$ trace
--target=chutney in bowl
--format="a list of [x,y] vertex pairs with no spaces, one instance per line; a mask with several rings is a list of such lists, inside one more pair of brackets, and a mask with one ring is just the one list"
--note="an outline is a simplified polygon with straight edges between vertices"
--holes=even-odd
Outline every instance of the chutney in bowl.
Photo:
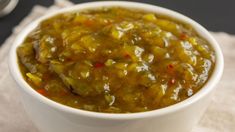
[[[223,56],[219,45],[210,33],[206,29],[196,22],[189,18],[181,14],[174,11],[157,6],[147,4],[123,1],[106,1],[102,2],[92,2],[80,4],[58,10],[52,11],[32,22],[19,33],[12,45],[9,55],[9,66],[10,72],[17,84],[17,89],[22,97],[21,100],[27,113],[37,127],[44,132],[72,132],[76,131],[95,132],[121,132],[153,132],[157,131],[164,132],[189,132],[192,128],[199,120],[210,102],[211,97],[216,85],[221,77],[223,70]],[[35,85],[42,83],[47,83],[49,78],[44,78],[39,74],[35,74],[34,69],[31,73],[20,61],[21,58],[18,53],[19,48],[24,45],[27,40],[40,26],[44,22],[62,14],[81,13],[96,11],[103,9],[113,9],[118,7],[119,8],[130,10],[135,12],[146,13],[146,17],[141,17],[142,21],[148,23],[154,19],[164,19],[172,21],[192,31],[196,38],[200,38],[205,45],[201,48],[209,49],[211,55],[211,64],[210,71],[206,76],[203,84],[192,91],[184,87],[185,90],[183,95],[187,97],[173,102],[166,100],[167,105],[151,105],[151,99],[149,99],[150,104],[147,103],[147,109],[143,107],[140,109],[143,98],[139,99],[141,105],[134,105],[120,108],[122,105],[113,104],[119,102],[123,98],[123,102],[135,102],[133,104],[137,104],[134,97],[139,97],[139,94],[129,96],[129,91],[121,93],[117,96],[118,91],[112,92],[108,90],[105,90],[104,94],[97,99],[98,102],[101,101],[105,102],[102,109],[100,107],[92,106],[92,101],[88,103],[88,107],[82,104],[75,106],[73,105],[74,101],[72,101],[72,105],[69,103],[63,102],[58,99],[54,100],[49,97],[50,93],[48,88],[44,90],[45,87],[41,87],[37,88]],[[112,57],[106,60],[107,56],[102,56],[98,58],[100,59],[90,63],[80,61],[81,64],[92,64],[92,70],[89,70],[89,75],[80,73],[76,75],[87,77],[93,77],[94,73],[95,67],[100,71],[107,70],[114,73],[113,75],[122,80],[122,73],[127,73],[125,72],[121,72],[118,75],[118,71],[124,71],[129,66],[129,63],[135,63],[131,55],[125,55],[125,58],[119,54],[117,55],[124,58],[119,61]],[[149,72],[153,73],[157,72],[161,73],[166,72],[167,76],[164,77],[169,80],[165,80],[169,89],[171,85],[173,92],[177,93],[177,90],[173,90],[175,86],[179,84],[179,80],[178,79],[186,76],[180,76],[176,78],[176,74],[171,73],[169,69],[178,69],[175,62],[168,66],[166,62],[165,66],[160,65],[156,71],[151,71],[151,65],[158,62],[143,63],[148,66]],[[127,31],[123,30],[123,24],[117,23],[118,29],[114,27],[108,31],[107,39],[115,41],[110,43],[118,44],[117,41],[126,41],[126,36],[131,38],[135,37],[128,34],[134,29],[132,28]],[[70,95],[77,97],[85,98],[85,96],[91,96],[91,92],[87,92],[83,95],[76,90],[77,86],[72,86],[66,85],[66,81],[63,81],[62,77],[52,70],[54,68],[48,68],[48,75],[52,73],[61,81],[52,84],[62,83],[65,92],[69,92]],[[145,88],[145,84],[150,84],[152,83],[143,83],[144,78],[139,78],[142,74],[135,71],[138,66],[134,66],[134,72],[128,72],[127,75],[133,75],[133,80],[136,80],[135,84],[141,84],[138,88],[141,86],[140,90],[152,90],[143,96],[147,95],[151,98],[152,94],[156,95],[161,98],[161,94],[157,95],[158,92],[154,87],[161,84]],[[134,49],[143,50],[140,55],[142,60],[141,63],[149,59],[145,54],[149,53],[153,54],[155,50],[149,50],[140,43],[136,45]],[[56,60],[49,63],[47,59],[51,59],[49,53],[45,60],[41,58],[46,68],[50,65],[55,64],[60,66],[61,60]],[[187,36],[187,32],[182,34],[176,35],[177,38],[183,42],[188,41],[193,44],[194,39],[189,39]],[[66,71],[71,71],[73,67],[68,67],[62,63],[62,65],[67,69],[62,72],[58,71],[67,77],[71,75]],[[127,67],[124,64],[124,69],[117,69],[120,65],[116,67],[117,63],[124,63],[128,63]],[[94,39],[98,42],[101,34],[96,34],[99,36],[91,37],[87,37]],[[85,49],[90,52],[86,46],[80,43],[78,47]],[[148,44],[152,41],[156,41],[156,37],[151,37],[151,32]],[[185,53],[195,56],[195,52],[191,54],[190,47]],[[164,76],[155,76],[155,80],[160,81]],[[182,50],[180,48],[174,56],[180,56]],[[134,81],[130,81],[131,83],[125,84],[126,87],[133,86]],[[185,75],[182,73],[187,73],[187,67],[178,75]],[[132,93],[142,93],[131,88],[130,89]],[[154,61],[162,61],[161,58],[154,58]],[[197,68],[189,61],[188,63],[195,69]],[[132,42],[124,45],[132,47]],[[156,51],[160,51],[163,47],[159,46]],[[135,56],[136,56],[136,53],[133,54],[133,50],[127,50]],[[157,102],[152,98],[152,103],[161,104]],[[116,85],[121,85],[124,83],[119,81]],[[165,42],[169,42],[164,40],[163,46],[167,47]],[[115,95],[115,102],[110,104],[113,99]],[[35,49],[40,49],[34,46],[33,48],[36,55]],[[25,53],[30,52],[33,50],[26,50]],[[180,61],[188,60],[186,57]],[[147,72],[148,71],[143,69],[142,73]],[[86,25],[92,25],[89,21]],[[53,52],[57,50],[51,47]],[[189,44],[181,43],[184,46]],[[97,75],[101,75],[106,72],[103,72]],[[99,23],[101,21],[95,21],[95,23]],[[98,45],[96,52],[100,48]],[[167,53],[162,52],[162,56]],[[35,56],[37,61],[39,56]],[[57,92],[60,94],[64,95],[64,93]],[[156,26],[153,25],[153,31]],[[84,58],[84,59],[88,59],[86,55]],[[134,17],[135,13],[130,16]],[[163,29],[163,30],[168,32],[167,29]],[[67,36],[73,37],[72,34]],[[147,28],[150,24],[146,24]],[[120,38],[114,36],[119,36],[120,32]],[[192,59],[196,57],[188,57]],[[105,95],[109,97],[105,99]],[[177,98],[180,96],[172,96]],[[89,42],[88,39],[84,42]],[[167,28],[172,27],[168,25]],[[169,96],[170,94],[163,94]],[[111,104],[113,107],[109,108]],[[128,37],[127,40],[131,40]],[[171,79],[169,75],[173,77]],[[146,82],[149,80],[148,77]]]
[[161,16],[156,13],[119,7],[110,7],[83,11],[81,12],[69,12],[60,14],[43,21],[27,36],[25,40],[17,49],[17,53],[22,74],[27,82],[38,92],[44,96],[55,101],[75,108],[98,112],[117,113],[126,113],[147,111],[161,108],[169,106],[184,100],[190,97],[203,87],[212,73],[215,62],[215,54],[209,43],[202,37],[197,34],[194,28],[189,25],[165,16]]

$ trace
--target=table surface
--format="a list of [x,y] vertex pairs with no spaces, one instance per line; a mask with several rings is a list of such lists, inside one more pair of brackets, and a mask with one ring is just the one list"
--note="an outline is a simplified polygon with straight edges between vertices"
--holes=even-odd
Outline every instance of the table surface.
[[[213,0],[215,1],[209,0],[154,0],[131,0],[133,1],[149,3],[171,9],[179,12],[193,19],[198,22],[209,30],[214,31],[221,31],[233,34],[235,34],[235,14],[234,16],[235,10],[235,0]],[[0,44],[2,44],[5,40],[11,33],[14,26],[15,26],[29,13],[33,6],[39,4],[39,5],[48,6],[52,5],[54,1],[52,0],[20,0],[18,4],[14,10],[8,15],[2,18],[0,18]],[[81,3],[90,1],[92,0],[71,0],[72,2],[77,3]]]

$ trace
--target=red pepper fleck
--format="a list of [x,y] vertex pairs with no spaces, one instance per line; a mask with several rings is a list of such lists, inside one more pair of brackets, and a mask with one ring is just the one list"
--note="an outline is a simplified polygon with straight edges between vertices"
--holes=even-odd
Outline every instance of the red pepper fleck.
[[187,34],[183,33],[180,35],[180,39],[182,40],[186,40],[188,38]]
[[46,94],[46,90],[43,88],[35,90],[40,94],[45,96]]
[[131,58],[130,57],[130,55],[128,54],[126,54],[123,56],[127,59]]
[[171,74],[174,74],[175,69],[174,71],[174,65],[172,64],[168,64],[167,67],[167,72]]
[[175,67],[171,64],[169,64],[168,67],[168,69],[173,69]]
[[95,68],[100,68],[104,67],[104,63],[96,62],[94,65]]

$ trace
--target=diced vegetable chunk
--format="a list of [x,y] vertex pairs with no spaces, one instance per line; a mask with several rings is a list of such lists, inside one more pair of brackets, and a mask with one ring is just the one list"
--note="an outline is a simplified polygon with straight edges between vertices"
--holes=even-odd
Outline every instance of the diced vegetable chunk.
[[26,75],[30,80],[31,81],[32,81],[35,85],[40,86],[40,85],[42,81],[42,79],[36,75],[31,73],[27,73]]

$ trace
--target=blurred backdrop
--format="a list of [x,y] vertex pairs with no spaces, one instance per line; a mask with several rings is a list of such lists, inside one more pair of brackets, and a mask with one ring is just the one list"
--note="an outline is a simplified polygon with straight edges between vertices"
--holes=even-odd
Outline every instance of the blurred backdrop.
[[[179,12],[195,20],[208,29],[208,30],[213,31],[219,31],[226,32],[231,34],[235,34],[235,0],[131,0],[134,1],[148,3],[160,6],[174,10]],[[6,38],[10,35],[13,28],[15,26],[29,13],[33,6],[37,5],[37,4],[45,6],[49,6],[53,4],[55,0],[19,0],[19,2],[14,10],[9,14],[5,16],[0,18],[0,44],[2,44]],[[79,3],[88,2],[92,0],[71,0],[72,2],[77,3]]]

